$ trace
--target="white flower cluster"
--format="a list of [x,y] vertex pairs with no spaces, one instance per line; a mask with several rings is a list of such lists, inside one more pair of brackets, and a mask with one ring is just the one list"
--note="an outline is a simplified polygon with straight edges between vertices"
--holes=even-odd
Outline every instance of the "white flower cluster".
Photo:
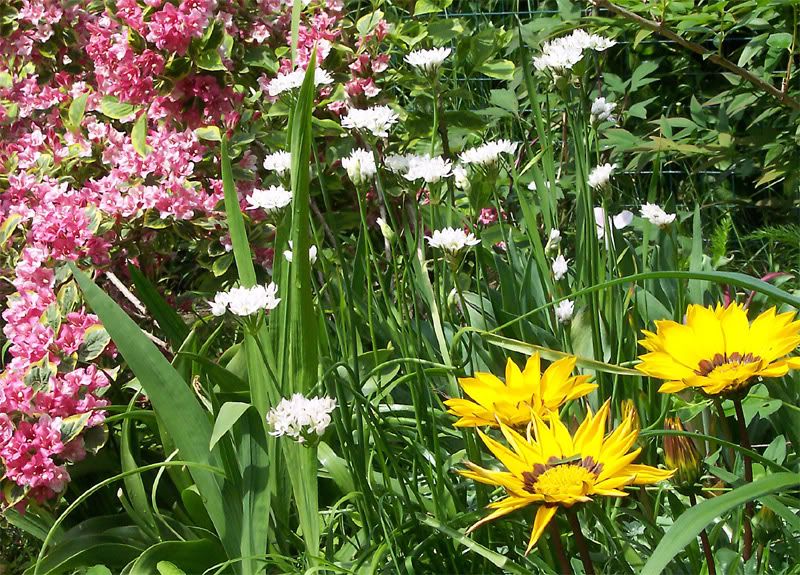
[[463,229],[447,227],[443,229],[434,231],[432,237],[425,236],[431,247],[439,248],[450,254],[455,254],[467,247],[481,243],[472,233],[466,233]]
[[423,49],[410,52],[404,59],[406,63],[425,72],[431,72],[438,69],[451,53],[451,48],[437,48],[428,50]]
[[452,175],[452,162],[439,156],[433,157],[426,155],[421,156],[413,155],[408,158],[407,170],[403,177],[410,181],[415,181],[421,179],[430,184],[439,182],[442,179]]
[[616,168],[616,164],[607,164],[600,165],[594,168],[591,172],[588,178],[588,183],[591,188],[596,189],[602,188],[608,184],[613,173]]
[[[272,97],[276,97],[284,93],[301,87],[305,76],[306,71],[302,69],[297,69],[288,73],[279,73],[277,77],[268,83],[268,94]],[[326,70],[319,68],[314,69],[314,82],[315,86],[331,84],[334,81],[332,77]]]
[[602,207],[594,207],[594,215],[596,226],[597,237],[600,241],[606,236],[606,227],[613,225],[614,228],[620,230],[630,225],[633,219],[633,213],[627,210],[624,210],[610,219]]
[[598,97],[593,103],[591,108],[590,119],[593,124],[599,123],[608,120],[614,122],[615,120],[612,115],[613,111],[616,107],[616,103],[607,101],[604,97]]
[[465,150],[460,156],[461,160],[464,164],[470,164],[484,166],[488,166],[497,163],[502,153],[514,154],[519,144],[503,139],[493,142],[488,142],[478,147]]
[[401,155],[395,154],[387,155],[384,159],[385,166],[393,173],[404,174],[408,171],[410,159],[417,156],[411,153]]
[[370,181],[377,171],[376,166],[372,152],[363,148],[359,148],[352,151],[350,156],[342,159],[342,164],[352,182],[357,185]]
[[668,214],[659,206],[655,204],[646,203],[642,205],[641,212],[641,216],[654,225],[662,227],[670,224],[676,219],[676,214]]
[[591,34],[579,29],[567,36],[560,37],[544,44],[541,55],[534,58],[533,63],[535,68],[541,71],[550,70],[556,75],[560,75],[569,70],[582,59],[585,50],[604,51],[614,45],[615,42],[599,35]]
[[254,189],[250,195],[246,199],[249,205],[247,209],[262,209],[269,213],[278,211],[284,208],[290,204],[292,200],[292,192],[287,190],[281,186],[270,186],[267,190],[259,189]]
[[469,175],[467,171],[464,167],[460,165],[456,165],[453,169],[453,174],[455,186],[459,189],[468,192],[471,188],[471,183],[469,179]]
[[[293,243],[291,240],[288,242],[289,248],[283,252],[284,257],[290,264],[293,260]],[[318,249],[315,245],[311,245],[309,249],[309,259],[311,264],[314,264],[317,260]]]
[[568,263],[563,255],[559,254],[556,258],[553,259],[552,266],[552,270],[554,277],[555,281],[560,281],[567,274],[568,270]]
[[341,123],[343,127],[348,129],[369,132],[375,136],[381,138],[387,138],[389,129],[398,121],[398,116],[392,109],[387,106],[375,106],[365,109],[359,109],[353,108],[349,109],[347,115],[342,118]]
[[279,404],[268,412],[266,418],[267,422],[274,430],[269,433],[274,436],[288,436],[300,443],[304,443],[313,436],[321,437],[331,422],[331,413],[336,407],[335,399],[328,397],[320,397],[306,398],[300,393],[294,393],[291,398],[281,400]]
[[277,284],[271,283],[266,286],[258,285],[248,288],[241,287],[232,289],[226,292],[218,292],[210,303],[211,313],[216,316],[222,316],[227,310],[238,316],[249,316],[261,310],[273,310],[281,300],[277,296]]
[[544,248],[546,253],[551,253],[549,252],[555,251],[556,247],[560,244],[561,240],[561,234],[560,230],[554,228],[549,232],[548,240]]
[[556,306],[555,311],[556,318],[558,322],[563,324],[568,322],[572,319],[574,312],[574,302],[568,299],[562,301]]
[[264,169],[276,172],[278,176],[282,176],[290,170],[291,162],[291,153],[286,151],[278,151],[268,155],[264,158],[263,165]]

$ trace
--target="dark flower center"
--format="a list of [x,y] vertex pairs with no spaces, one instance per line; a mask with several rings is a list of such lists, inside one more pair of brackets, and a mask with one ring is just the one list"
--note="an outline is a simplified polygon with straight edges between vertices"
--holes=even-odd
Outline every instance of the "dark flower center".
[[552,457],[548,460],[547,464],[535,464],[532,471],[526,471],[522,473],[522,476],[524,484],[523,488],[530,493],[536,493],[535,485],[540,477],[546,472],[560,466],[569,466],[580,467],[597,476],[601,473],[603,466],[601,463],[597,462],[590,456],[584,457],[574,456],[563,459],[559,459]]
[[737,351],[729,355],[727,354],[718,353],[711,359],[704,359],[699,362],[698,367],[695,371],[696,375],[707,376],[716,369],[722,366],[728,365],[735,366],[755,363],[761,361],[761,357],[752,353],[742,354]]

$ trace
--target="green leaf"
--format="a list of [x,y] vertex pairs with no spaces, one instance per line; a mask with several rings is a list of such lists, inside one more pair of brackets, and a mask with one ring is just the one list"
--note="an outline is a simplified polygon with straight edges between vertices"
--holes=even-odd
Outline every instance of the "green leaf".
[[770,34],[765,43],[772,48],[781,49],[788,49],[792,46],[793,40],[792,34],[785,32],[776,33]]
[[113,575],[110,569],[104,565],[94,565],[86,570],[85,575]]
[[[220,467],[217,453],[209,450],[212,427],[208,416],[191,390],[167,360],[130,317],[83,272],[70,261],[69,266],[89,305],[98,316],[130,368],[136,376],[168,433],[177,446],[183,459],[207,466]],[[218,480],[211,472],[199,467],[193,467],[189,470],[204,499],[206,509],[231,558],[237,557],[239,548],[239,531],[241,527],[241,501],[223,500]]]
[[152,575],[159,564],[166,561],[190,573],[202,573],[206,570],[218,564],[223,551],[218,544],[210,540],[203,539],[192,541],[168,541],[153,545],[143,552],[128,571],[128,575]]
[[384,17],[384,14],[380,9],[360,17],[356,23],[356,28],[361,36],[367,36],[374,28]]
[[0,246],[6,243],[11,237],[18,226],[23,220],[22,215],[14,213],[9,215],[0,226]]
[[147,133],[147,114],[142,112],[133,127],[131,137],[134,150],[142,157],[146,157],[149,151],[146,141]]
[[209,71],[225,71],[226,68],[219,53],[216,48],[211,48],[203,51],[196,59],[196,64],[198,68]]
[[222,405],[217,416],[212,433],[210,441],[209,449],[213,449],[217,443],[234,425],[239,419],[251,406],[250,404],[238,402],[227,402]]
[[717,518],[740,507],[748,502],[770,494],[790,489],[800,485],[800,475],[793,473],[778,473],[769,475],[724,494],[702,502],[684,511],[667,531],[643,568],[640,575],[658,575],[663,572],[675,558],[689,544],[695,540],[703,529]]
[[515,67],[514,63],[509,60],[501,59],[503,60],[493,60],[485,62],[478,67],[476,71],[492,78],[503,80],[512,80],[514,76]]
[[68,110],[68,116],[69,124],[72,130],[77,130],[79,129],[84,116],[89,93],[84,93],[73,99]]
[[184,571],[180,569],[173,563],[169,561],[159,561],[156,566],[159,575],[187,575]]
[[204,140],[220,142],[222,139],[221,132],[217,126],[205,126],[194,129],[194,132],[197,137]]
[[147,310],[156,321],[173,349],[179,349],[189,335],[189,329],[180,316],[162,297],[155,286],[136,266],[129,264],[128,269],[134,284],[138,296]]
[[446,9],[452,4],[452,0],[416,0],[414,11],[414,16],[440,12]]
[[107,331],[100,325],[94,325],[86,329],[83,340],[77,351],[78,361],[87,362],[96,358],[104,351],[111,339]]
[[221,168],[223,185],[225,210],[240,282],[243,287],[253,287],[256,283],[256,275],[243,218],[233,177],[227,139],[222,137],[221,146]]
[[101,100],[100,107],[101,112],[109,118],[119,120],[130,116],[135,112],[136,107],[130,104],[122,103],[114,96],[106,96]]

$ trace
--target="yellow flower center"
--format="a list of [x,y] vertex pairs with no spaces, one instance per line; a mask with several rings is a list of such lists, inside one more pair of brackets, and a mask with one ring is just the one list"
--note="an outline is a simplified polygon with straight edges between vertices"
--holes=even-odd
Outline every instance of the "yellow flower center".
[[595,462],[592,457],[579,458],[568,461],[560,461],[553,458],[546,465],[536,464],[532,472],[523,472],[524,489],[531,493],[542,495],[547,502],[564,502],[571,505],[578,499],[585,497],[595,482],[602,468],[601,464]]
[[698,367],[695,371],[696,375],[714,377],[728,379],[737,379],[743,376],[747,378],[752,374],[751,369],[746,368],[742,369],[743,367],[760,362],[762,358],[752,353],[742,354],[736,352],[729,355],[727,354],[718,353],[711,359],[706,359],[699,362]]

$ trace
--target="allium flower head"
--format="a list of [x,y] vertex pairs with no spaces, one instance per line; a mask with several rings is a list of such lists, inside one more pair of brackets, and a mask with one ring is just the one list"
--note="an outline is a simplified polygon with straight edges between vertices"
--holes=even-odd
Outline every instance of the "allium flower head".
[[469,399],[454,398],[445,401],[450,413],[461,418],[455,423],[455,427],[468,427],[497,426],[501,423],[513,427],[524,427],[530,422],[532,412],[546,418],[556,412],[567,401],[585,396],[597,388],[596,384],[589,383],[590,376],[572,375],[576,362],[575,357],[566,357],[554,362],[542,374],[540,355],[536,353],[527,359],[526,367],[522,370],[509,358],[506,365],[505,383],[491,373],[476,372],[473,377],[459,379],[460,386]]
[[501,154],[509,154],[513,155],[516,151],[518,144],[504,139],[485,143],[479,147],[468,149],[461,153],[460,158],[464,164],[470,164],[482,166],[489,166],[495,164],[499,161]]
[[534,412],[528,433],[524,436],[505,424],[500,424],[501,432],[510,444],[510,449],[479,430],[479,435],[487,447],[507,470],[501,471],[490,470],[468,462],[468,470],[460,471],[462,475],[484,484],[503,487],[508,496],[490,504],[491,513],[468,529],[469,533],[487,522],[529,505],[538,505],[526,553],[532,549],[560,507],[569,508],[576,504],[591,501],[593,497],[623,497],[628,494],[621,489],[628,486],[652,484],[670,478],[674,472],[632,462],[642,450],[638,447],[631,450],[639,434],[627,417],[619,426],[605,436],[610,402],[606,402],[596,414],[589,413],[573,435],[555,412],[546,420]]
[[592,103],[590,118],[592,123],[597,123],[608,120],[614,121],[612,115],[613,111],[616,107],[615,103],[607,101],[604,97],[599,97]]
[[643,331],[645,338],[639,342],[649,352],[640,356],[641,363],[635,368],[651,377],[667,380],[658,390],[663,393],[674,393],[691,387],[709,396],[727,395],[745,393],[756,379],[782,377],[791,369],[800,369],[800,357],[787,356],[800,345],[800,321],[795,320],[795,312],[777,314],[774,306],[749,322],[746,309],[740,304],[733,303],[725,307],[720,304],[712,306],[689,305],[683,324],[667,320],[656,321],[656,333]]
[[567,274],[568,270],[568,262],[561,253],[555,258],[553,259],[552,266],[552,270],[555,280],[559,281]]
[[415,156],[408,157],[408,169],[404,176],[408,181],[415,181],[421,179],[428,183],[437,183],[442,179],[452,175],[452,162],[439,156],[431,157],[429,155],[419,156]]
[[345,169],[349,177],[354,184],[359,185],[365,182],[369,182],[377,171],[373,155],[371,151],[359,148],[352,151],[350,156],[342,159],[342,165]]
[[609,182],[613,173],[616,168],[616,164],[610,164],[606,163],[606,164],[596,166],[591,172],[588,178],[588,183],[591,188],[598,189],[606,186]]
[[608,216],[603,208],[598,206],[594,208],[594,216],[596,224],[597,239],[602,240],[606,235],[606,228],[610,225],[617,229],[623,229],[631,224],[633,220],[633,213],[627,210],[623,210],[612,218]]
[[389,129],[398,121],[398,116],[392,109],[387,106],[375,106],[365,109],[359,109],[353,108],[349,109],[347,115],[342,118],[341,122],[343,127],[348,129],[371,133],[373,135],[380,138],[387,138]]
[[466,233],[463,229],[447,227],[441,230],[435,230],[431,237],[426,236],[427,241],[431,247],[439,248],[450,254],[454,254],[469,246],[477,245],[481,242],[471,233]]
[[210,303],[212,313],[218,316],[224,314],[226,310],[238,316],[246,317],[262,310],[268,311],[275,308],[281,300],[276,297],[277,291],[277,285],[271,283],[265,286],[259,284],[250,288],[241,287],[233,288],[227,292],[218,292]]
[[276,172],[278,176],[282,176],[290,170],[291,164],[291,153],[287,151],[278,151],[265,156],[263,164],[264,169]]
[[412,51],[404,57],[405,62],[414,67],[426,72],[431,72],[438,69],[451,53],[451,48],[436,48],[427,50],[425,49]]
[[642,205],[641,212],[641,216],[654,225],[662,227],[669,225],[675,220],[677,214],[668,214],[659,206],[655,204],[646,203]]
[[555,313],[557,321],[562,324],[568,323],[572,319],[574,312],[574,302],[568,299],[560,301],[555,308]]
[[[299,69],[286,73],[279,73],[277,77],[268,83],[268,94],[272,97],[276,97],[284,93],[300,88],[304,80],[306,71],[303,69]],[[332,76],[326,71],[320,68],[315,68],[314,73],[314,82],[315,86],[331,84],[333,80]]]
[[266,416],[267,422],[274,430],[269,433],[274,436],[288,436],[300,443],[313,442],[321,437],[331,422],[331,414],[336,407],[336,400],[329,397],[320,397],[306,398],[300,393],[296,393],[290,398],[281,400],[279,404],[270,410]]
[[555,75],[562,75],[572,69],[583,57],[585,50],[603,51],[614,45],[615,42],[599,35],[589,34],[583,30],[575,30],[569,35],[558,38],[544,44],[541,55],[534,58],[533,63],[535,68],[540,71],[549,70]]
[[254,189],[252,193],[246,199],[249,205],[248,209],[262,209],[268,213],[276,212],[284,208],[290,204],[292,200],[292,192],[287,190],[281,186],[270,186],[267,190],[259,189]]
[[470,191],[471,185],[467,170],[461,165],[456,165],[453,169],[453,174],[455,186],[459,189],[465,191]]

